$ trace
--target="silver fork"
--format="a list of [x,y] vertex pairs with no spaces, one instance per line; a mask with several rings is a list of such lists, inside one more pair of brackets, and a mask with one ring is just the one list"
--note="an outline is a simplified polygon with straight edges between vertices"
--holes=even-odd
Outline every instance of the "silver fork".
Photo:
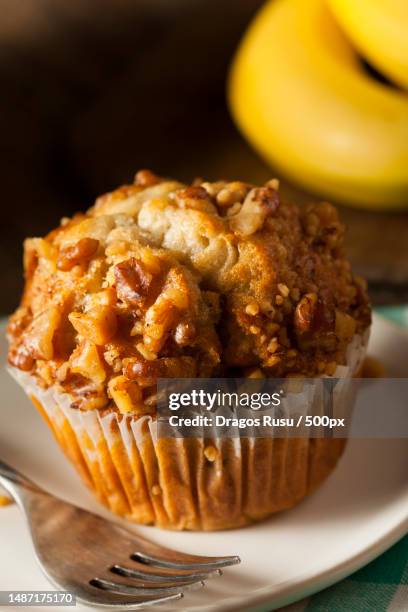
[[240,563],[239,556],[207,557],[186,554],[168,549],[154,543],[109,521],[53,496],[8,465],[0,460],[0,483],[12,496],[24,512],[28,521],[37,559],[43,571],[52,584],[59,589],[69,591],[76,595],[77,601],[87,605],[126,610],[133,610],[147,606],[180,599],[184,591],[204,584],[205,579],[221,574],[221,568]]

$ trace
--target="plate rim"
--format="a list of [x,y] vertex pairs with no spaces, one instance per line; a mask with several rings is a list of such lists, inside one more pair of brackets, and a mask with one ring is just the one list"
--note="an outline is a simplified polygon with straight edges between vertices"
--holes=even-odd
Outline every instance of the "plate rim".
[[[377,558],[408,534],[408,491],[407,495],[407,514],[389,531],[351,557],[322,572],[318,572],[293,584],[293,581],[284,588],[280,587],[276,597],[271,598],[270,592],[251,598],[251,605],[245,608],[245,612],[260,612],[266,608],[262,607],[268,605],[268,612],[301,600],[325,589],[339,582],[365,566]],[[226,607],[225,612],[233,610],[232,608]],[[223,611],[222,606],[218,610]]]
[[[234,612],[238,609],[244,612],[268,612],[301,600],[335,584],[363,567],[375,559],[408,533],[408,490],[401,490],[401,495],[393,499],[398,508],[398,520],[384,531],[376,538],[369,541],[365,547],[359,550],[346,559],[341,560],[326,569],[319,569],[293,577],[289,581],[266,585],[246,595],[227,597],[221,601],[206,603],[193,607],[198,612]],[[403,338],[403,342],[408,341],[408,330],[390,321],[380,314],[374,312],[373,321],[373,326],[380,325],[389,329],[391,333],[396,334]],[[6,318],[0,317],[0,332],[3,332]],[[403,511],[399,510],[400,505]]]

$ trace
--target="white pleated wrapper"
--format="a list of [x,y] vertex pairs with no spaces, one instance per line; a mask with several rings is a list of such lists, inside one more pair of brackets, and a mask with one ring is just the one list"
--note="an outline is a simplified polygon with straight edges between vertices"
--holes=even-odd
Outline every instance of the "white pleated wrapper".
[[[31,375],[14,368],[9,368],[10,372],[44,415],[62,448],[100,500],[114,512],[136,522],[175,529],[219,529],[241,526],[292,506],[320,484],[333,469],[344,448],[345,441],[341,439],[292,438],[270,439],[250,437],[241,438],[219,439],[215,434],[212,440],[202,438],[186,439],[179,438],[163,439],[157,437],[157,422],[150,416],[134,417],[109,413],[102,416],[97,410],[82,411],[71,407],[74,398],[53,388],[42,389]],[[347,366],[337,366],[333,378],[351,379],[360,369],[364,360],[369,332],[363,336],[355,336],[347,351]],[[347,385],[342,385],[334,398],[334,414],[349,412]],[[323,401],[315,396],[310,404],[314,414],[323,414]]]

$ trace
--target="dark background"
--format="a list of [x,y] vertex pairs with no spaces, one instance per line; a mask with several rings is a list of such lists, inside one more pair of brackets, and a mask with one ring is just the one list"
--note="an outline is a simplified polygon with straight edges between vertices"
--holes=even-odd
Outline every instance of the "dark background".
[[[0,166],[1,220],[0,264],[2,272],[1,311],[4,315],[16,306],[22,284],[20,265],[23,239],[27,236],[42,235],[58,223],[61,217],[90,206],[97,195],[132,179],[136,169],[148,167],[159,173],[189,181],[198,175],[210,180],[221,178],[238,178],[255,182],[265,180],[274,174],[243,141],[230,119],[225,102],[225,80],[231,58],[243,31],[262,0],[0,0],[0,106],[1,162]],[[343,208],[342,215],[349,225],[348,245],[355,269],[369,279],[375,303],[408,301],[408,213],[374,213]],[[285,183],[283,191],[301,204],[312,197]]]

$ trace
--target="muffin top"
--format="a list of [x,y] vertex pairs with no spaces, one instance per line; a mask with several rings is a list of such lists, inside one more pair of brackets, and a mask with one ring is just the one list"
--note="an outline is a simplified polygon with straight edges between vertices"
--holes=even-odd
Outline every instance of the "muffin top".
[[347,347],[355,334],[362,334],[371,322],[365,282],[353,276],[343,250],[344,229],[333,206],[327,203],[313,204],[302,208],[280,201],[276,179],[258,187],[238,181],[208,183],[197,179],[191,186],[161,178],[146,170],[138,172],[133,183],[100,197],[89,211],[61,221],[60,226],[45,237],[26,239],[24,252],[25,288],[21,304],[9,321],[9,363],[34,375],[37,383],[45,387],[53,386],[72,395],[72,405],[82,409],[114,410],[135,414],[154,413],[157,378],[230,376],[281,377],[294,374],[313,376],[333,373],[337,365],[345,363]]

